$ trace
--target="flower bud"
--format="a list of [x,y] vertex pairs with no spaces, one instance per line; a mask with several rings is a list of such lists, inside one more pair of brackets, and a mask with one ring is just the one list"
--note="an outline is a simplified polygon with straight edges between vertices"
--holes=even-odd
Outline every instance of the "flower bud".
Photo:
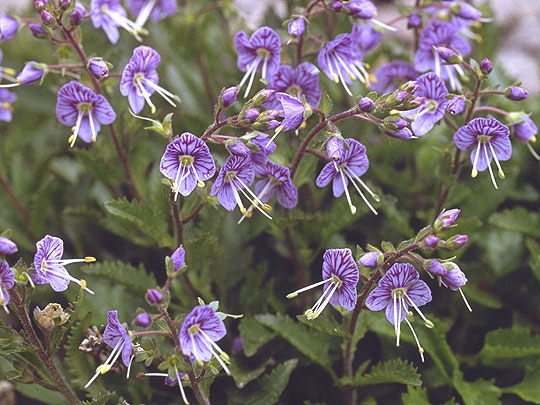
[[463,1],[454,1],[450,6],[450,10],[456,15],[464,19],[476,21],[482,17],[482,12],[471,5]]
[[428,248],[432,248],[433,249],[437,247],[440,240],[438,237],[434,236],[427,236],[425,240],[425,244]]
[[435,49],[439,56],[446,62],[453,64],[458,64],[464,61],[461,55],[453,50],[449,48],[443,47],[436,47]]
[[451,227],[459,215],[460,213],[460,209],[449,209],[451,210],[441,212],[441,213],[435,221],[434,226],[435,232],[441,232],[445,231]]
[[423,265],[424,269],[434,276],[444,276],[447,272],[446,268],[444,267],[440,261],[436,260],[428,260],[423,263]]
[[304,32],[306,27],[306,23],[304,19],[305,18],[299,17],[290,22],[288,25],[288,31],[289,35],[293,37],[297,37],[301,36]]
[[34,316],[37,323],[43,331],[49,332],[57,326],[59,326],[65,323],[69,320],[70,314],[64,311],[61,305],[56,303],[50,303],[42,310],[37,306],[34,311]]
[[29,23],[28,26],[33,36],[39,39],[43,39],[48,37],[48,33],[46,32],[41,24],[31,23]]
[[63,10],[65,10],[69,8],[71,1],[72,0],[59,0],[59,7]]
[[135,319],[135,324],[138,326],[143,327],[147,327],[152,323],[150,315],[148,313],[144,312],[137,315]]
[[358,259],[358,262],[361,266],[369,268],[374,268],[382,262],[382,260],[383,256],[381,252],[375,251],[370,251],[365,254]]
[[234,86],[223,90],[221,94],[220,99],[222,103],[222,108],[227,108],[231,106],[232,104],[236,102],[239,89],[235,86]]
[[409,16],[408,23],[408,28],[418,28],[421,26],[422,22],[421,16],[418,13],[414,12]]
[[250,150],[243,141],[242,141],[237,138],[230,138],[232,139],[228,139],[225,145],[228,150],[234,155],[244,156],[248,156],[252,154]]
[[466,101],[464,97],[460,95],[455,95],[449,102],[447,106],[447,110],[450,114],[454,115],[458,115],[460,114],[465,110],[466,106]]
[[146,297],[149,303],[151,304],[160,305],[163,300],[163,294],[159,291],[155,289],[148,289],[147,292]]
[[332,11],[339,12],[343,9],[343,3],[339,1],[336,1],[330,5],[330,8]]
[[258,93],[254,95],[253,99],[252,99],[255,104],[260,105],[264,104],[270,97],[274,95],[276,91],[271,89],[263,89],[258,92]]
[[184,268],[185,264],[185,251],[183,247],[184,246],[180,246],[172,253],[171,258],[173,262],[174,272],[177,272],[183,268]]
[[43,76],[47,70],[47,65],[39,63],[35,61],[29,61],[24,67],[17,77],[16,79],[19,84],[24,85],[32,84],[38,82]]
[[530,93],[526,90],[520,87],[516,86],[508,86],[504,91],[504,93],[505,97],[511,100],[516,101],[521,101],[527,98],[529,94]]
[[5,13],[0,13],[0,43],[10,39],[16,35],[18,27],[18,20],[10,16]]
[[451,250],[459,250],[468,241],[468,237],[467,235],[457,234],[448,239],[446,243],[446,247]]
[[69,19],[71,27],[78,27],[81,23],[84,17],[84,13],[80,10],[76,8],[69,14]]
[[56,23],[56,21],[53,15],[46,10],[41,10],[40,14],[41,18],[43,24],[47,26],[54,26]]
[[45,8],[48,7],[48,0],[35,0],[35,7],[37,11],[40,11]]
[[108,77],[109,73],[109,69],[107,64],[102,58],[98,57],[93,57],[95,58],[90,58],[88,62],[88,68],[97,79],[100,79]]
[[375,104],[373,100],[371,98],[367,97],[363,97],[359,100],[358,105],[361,111],[365,112],[369,112],[371,111]]
[[396,131],[385,131],[384,133],[389,136],[396,139],[407,140],[412,139],[413,137],[412,131],[408,128],[404,128]]
[[254,122],[259,116],[261,114],[260,111],[254,108],[250,108],[250,109],[245,110],[244,114],[239,116],[240,119],[249,121],[250,122]]
[[17,245],[7,237],[0,236],[0,255],[4,255],[5,256],[13,254],[18,251]]
[[[530,119],[528,115],[521,113],[522,115],[519,120],[517,120],[510,124],[510,126],[513,130],[514,137],[518,140],[524,143],[533,142],[536,140],[536,136],[538,132],[538,129],[535,123]],[[510,112],[509,116],[512,114]]]
[[484,58],[481,62],[480,64],[480,68],[481,72],[485,75],[487,75],[492,72],[493,68],[492,62],[488,58]]
[[445,269],[447,270],[446,273],[442,279],[443,283],[452,291],[456,291],[467,283],[467,279],[465,275],[461,270],[454,262],[449,262],[444,264]]

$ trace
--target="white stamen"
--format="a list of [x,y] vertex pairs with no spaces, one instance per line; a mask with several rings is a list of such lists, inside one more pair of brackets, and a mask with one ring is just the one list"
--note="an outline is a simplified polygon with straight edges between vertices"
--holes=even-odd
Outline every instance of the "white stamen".
[[134,24],[139,27],[143,27],[147,20],[153,10],[156,3],[156,0],[149,0],[144,3],[144,4],[139,13]]
[[458,288],[459,291],[469,311],[472,312],[472,309],[468,302],[468,301],[465,296],[462,290],[460,289],[462,288]]
[[142,79],[144,83],[150,86],[167,101],[171,106],[176,107],[176,105],[173,100],[173,99],[177,99],[178,101],[178,96],[177,96],[169,91],[160,86],[144,77]]
[[188,401],[184,391],[183,387],[179,373],[178,369],[176,365],[174,365],[176,376],[179,387],[184,404],[189,405],[189,401]]
[[297,290],[287,295],[286,298],[293,298],[297,296],[298,294],[311,289],[319,286],[328,282],[332,281],[332,278],[327,278],[329,279],[326,279],[310,285]]
[[411,324],[407,318],[405,318],[405,320],[407,323],[412,333],[417,344],[418,350],[420,354],[422,362],[424,362],[424,354],[423,356],[424,350],[420,344],[419,340]]
[[495,189],[499,189],[498,188],[493,172],[491,167],[491,163],[489,157],[487,149],[487,147],[484,142],[482,145],[483,147],[484,154],[492,183]]

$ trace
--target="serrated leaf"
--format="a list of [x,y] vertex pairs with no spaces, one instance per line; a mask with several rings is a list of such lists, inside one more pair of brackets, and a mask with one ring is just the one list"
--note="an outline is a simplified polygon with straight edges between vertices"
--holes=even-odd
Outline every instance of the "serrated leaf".
[[323,312],[320,316],[312,320],[308,320],[305,315],[301,315],[297,317],[298,320],[309,327],[329,335],[341,337],[349,337],[349,333],[344,329],[343,325],[327,314],[328,313]]
[[109,201],[104,204],[107,211],[113,215],[136,225],[138,229],[150,237],[161,247],[173,246],[173,238],[170,233],[168,227],[168,221],[156,210],[152,206],[135,201],[129,201],[125,199]]
[[229,367],[234,380],[236,385],[239,389],[243,389],[248,383],[254,380],[264,373],[266,367],[272,363],[274,359],[270,358],[260,364],[255,368],[250,368],[235,358],[232,358]]
[[487,405],[496,405],[500,403],[499,398],[501,394],[501,389],[494,385],[493,381],[489,381],[481,379],[471,382],[465,382],[460,375],[458,378],[456,374],[456,378],[454,378],[454,384],[462,398],[464,404]]
[[534,237],[540,237],[540,218],[538,214],[529,212],[523,208],[519,207],[511,210],[506,210],[502,212],[492,214],[489,219],[490,223],[502,229],[509,231],[522,233]]
[[430,401],[428,400],[427,391],[425,388],[412,386],[413,385],[408,385],[407,393],[401,394],[401,398],[403,405],[431,405]]
[[531,239],[526,239],[526,245],[530,255],[529,264],[536,278],[540,281],[540,243],[537,242]]
[[498,359],[521,358],[540,355],[540,336],[531,336],[527,330],[523,329],[516,330],[510,329],[500,329],[489,332],[486,336],[485,343],[483,348],[480,353],[483,358],[490,359]]
[[245,355],[249,357],[253,356],[261,347],[275,337],[276,333],[269,329],[253,318],[249,317],[245,317],[240,321],[239,329],[242,337]]
[[274,315],[267,314],[256,316],[257,321],[273,330],[289,342],[298,350],[311,360],[319,364],[329,371],[332,375],[334,374],[331,365],[330,351],[333,347],[340,348],[335,338],[309,328],[297,322],[286,316],[280,314]]
[[257,390],[244,390],[235,392],[229,399],[230,404],[268,405],[277,403],[282,393],[285,389],[289,381],[290,375],[297,365],[298,363],[298,359],[290,359],[277,366],[271,373],[263,376],[260,380]]
[[362,386],[386,383],[397,383],[421,387],[422,383],[420,374],[418,374],[417,369],[412,363],[399,359],[393,359],[376,365],[372,368],[369,374],[363,375],[359,372],[355,377],[353,383],[354,386]]
[[539,386],[540,376],[540,361],[534,366],[526,369],[524,378],[521,382],[515,385],[505,388],[505,393],[513,393],[519,396],[520,398],[529,403],[540,404],[540,390]]

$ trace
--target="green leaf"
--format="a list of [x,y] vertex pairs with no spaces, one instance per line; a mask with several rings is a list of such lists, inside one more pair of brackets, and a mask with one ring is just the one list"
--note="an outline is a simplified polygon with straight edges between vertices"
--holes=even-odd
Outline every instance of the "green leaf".
[[540,336],[531,336],[528,330],[524,329],[512,330],[514,329],[500,329],[489,332],[486,336],[485,343],[480,355],[485,359],[492,360],[524,358],[532,356],[536,356],[540,355]]
[[471,382],[466,382],[463,380],[461,375],[456,375],[454,379],[454,384],[462,398],[464,404],[485,405],[496,405],[500,403],[499,398],[501,394],[501,389],[494,385],[493,381],[488,381],[481,379]]
[[498,276],[510,273],[518,268],[521,264],[521,258],[524,250],[523,243],[523,235],[519,233],[506,231],[495,229],[489,233],[485,239],[481,242],[484,246],[486,250],[486,256],[493,271]]
[[298,350],[311,360],[321,365],[334,376],[334,373],[331,367],[331,363],[330,352],[332,348],[338,349],[339,346],[335,338],[307,327],[297,322],[286,316],[279,314],[275,315],[265,314],[254,317],[262,324],[272,329],[289,342]]
[[135,201],[129,201],[125,199],[121,199],[106,202],[105,207],[108,212],[114,216],[118,217],[133,224],[146,235],[150,237],[156,242],[159,247],[168,247],[173,246],[173,237],[170,235],[168,222],[163,215],[152,206]]
[[412,363],[399,359],[395,359],[383,362],[376,365],[372,368],[369,374],[364,374],[358,373],[355,377],[353,383],[354,386],[362,386],[386,383],[397,383],[420,387],[422,383],[421,377]]
[[526,246],[528,250],[530,255],[529,264],[536,278],[540,281],[540,243],[536,242],[537,241],[530,239],[526,239]]
[[525,375],[522,381],[516,385],[505,388],[504,391],[506,393],[513,393],[517,395],[522,399],[527,402],[536,404],[540,404],[539,386],[540,376],[540,360],[532,367],[528,367],[526,370]]
[[401,394],[401,398],[403,405],[431,405],[430,401],[428,400],[427,391],[425,388],[412,386],[413,385],[408,385],[407,393]]
[[25,352],[34,352],[35,350],[33,347],[25,344],[23,339],[17,331],[13,330],[11,326],[0,326],[0,356],[6,356],[10,354]]
[[285,389],[289,381],[290,375],[297,365],[298,363],[298,359],[290,359],[279,365],[269,374],[263,376],[258,383],[256,389],[250,389],[251,385],[244,390],[234,392],[234,394],[230,396],[229,403],[234,405],[237,404],[262,405],[277,404],[282,393]]
[[342,324],[338,322],[326,312],[324,312],[319,316],[312,320],[308,320],[305,315],[301,315],[297,317],[298,320],[309,327],[329,335],[341,337],[345,338],[350,336],[348,332],[344,328]]
[[522,233],[534,237],[540,237],[540,218],[538,214],[529,212],[521,207],[510,210],[506,210],[502,212],[492,214],[489,219],[490,223],[502,229],[509,231]]
[[254,380],[264,373],[266,367],[274,362],[273,358],[269,358],[265,361],[260,364],[255,368],[251,368],[247,365],[242,362],[237,358],[231,358],[231,363],[229,367],[234,380],[236,385],[239,389],[243,389],[248,383]]
[[264,326],[252,317],[246,317],[241,320],[239,327],[243,342],[245,355],[249,357],[254,355],[258,349],[275,337],[276,333]]

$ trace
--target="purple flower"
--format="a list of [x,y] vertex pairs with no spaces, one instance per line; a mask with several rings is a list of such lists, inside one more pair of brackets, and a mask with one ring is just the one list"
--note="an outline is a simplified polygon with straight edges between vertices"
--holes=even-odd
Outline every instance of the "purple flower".
[[229,107],[236,102],[239,89],[235,86],[231,87],[230,87],[223,90],[220,96],[223,108],[227,108]]
[[243,215],[247,211],[240,198],[239,191],[255,205],[259,204],[248,193],[252,193],[248,188],[252,183],[254,179],[254,172],[252,162],[250,156],[233,155],[228,157],[224,164],[221,168],[217,178],[211,189],[210,195],[213,196],[217,195],[219,201],[224,208],[231,211],[238,205]]
[[418,73],[410,63],[404,61],[396,60],[381,67],[374,72],[373,75],[375,79],[370,88],[380,94],[390,93],[397,90],[404,82],[415,80],[418,76]]
[[509,128],[494,118],[475,118],[466,125],[458,129],[453,138],[458,149],[463,150],[471,149],[472,177],[476,177],[479,171],[483,171],[488,167],[493,185],[497,189],[497,185],[490,164],[493,158],[498,168],[498,174],[501,179],[505,177],[499,162],[507,160],[511,157],[512,151],[511,143],[509,139]]
[[149,314],[145,312],[138,314],[135,319],[135,323],[137,326],[144,327],[148,327],[152,322],[151,318]]
[[455,75],[455,70],[462,73],[459,65],[453,64],[443,64],[440,56],[436,49],[439,47],[443,47],[451,49],[463,56],[469,55],[471,48],[465,39],[461,38],[458,34],[459,27],[454,24],[437,20],[431,20],[429,24],[424,29],[420,37],[419,48],[415,54],[414,65],[415,69],[420,72],[433,71],[440,77],[445,80],[449,80],[452,89],[458,89],[460,85]]
[[229,370],[225,363],[228,362],[228,357],[215,343],[224,337],[226,333],[226,329],[223,322],[210,305],[195,307],[185,318],[180,330],[179,337],[182,353],[187,356],[193,356],[196,360],[205,361],[210,361],[214,356],[226,372],[230,374]]
[[268,27],[261,27],[254,32],[250,39],[244,31],[238,32],[235,37],[235,43],[238,55],[237,66],[240,71],[245,72],[245,74],[238,86],[240,88],[249,80],[247,88],[244,97],[247,97],[252,85],[256,72],[261,69],[263,81],[268,81],[278,69],[280,64],[280,57],[281,41],[278,34],[272,29]]
[[[254,169],[255,175],[259,176],[263,176],[265,166],[268,161],[268,156],[274,152],[276,148],[275,144],[270,138],[267,134],[259,133],[253,138],[249,139],[247,146],[252,150],[251,156]],[[254,148],[257,151],[253,151]]]
[[276,93],[276,98],[280,103],[282,107],[283,115],[283,120],[280,126],[276,129],[276,133],[281,132],[282,130],[286,131],[298,128],[304,121],[304,114],[306,110],[303,104],[299,99],[288,94],[279,92],[280,93]]
[[358,260],[358,262],[361,266],[369,268],[374,268],[378,265],[379,259],[383,257],[382,253],[378,251],[370,251],[361,256]]
[[8,312],[7,306],[10,301],[10,297],[8,291],[10,289],[14,286],[15,282],[14,278],[14,274],[12,270],[9,266],[7,262],[3,260],[0,260],[0,305],[2,305],[7,314]]
[[34,23],[31,23],[27,24],[33,36],[37,38],[46,38],[48,35],[41,24]]
[[[419,307],[428,303],[432,298],[430,289],[425,282],[419,279],[419,273],[411,264],[405,263],[396,263],[390,268],[380,280],[378,285],[368,296],[365,303],[367,308],[373,311],[378,311],[386,308],[386,316],[389,322],[394,325],[396,336],[396,346],[399,346],[401,327],[401,323],[404,319],[412,330],[412,326],[406,317],[410,306],[414,307],[427,325],[431,326],[433,324],[425,318]],[[424,351],[416,338],[419,350],[423,361],[423,351]],[[413,330],[413,336],[417,337]]]
[[261,201],[265,202],[269,201],[276,193],[278,203],[284,207],[290,209],[296,206],[298,199],[298,192],[296,187],[292,182],[289,168],[270,161],[269,160],[261,171],[260,175],[263,179],[258,182],[255,186],[255,191]]
[[448,91],[443,81],[433,71],[420,76],[417,80],[418,86],[414,94],[421,100],[421,105],[415,109],[401,112],[401,116],[412,120],[411,128],[416,136],[423,136],[432,129],[434,125],[444,117],[446,105],[449,103],[446,97]]
[[87,17],[89,14],[85,7],[81,2],[77,1],[76,0],[75,5],[73,11],[70,13],[69,18],[71,27],[76,27],[80,25],[83,19]]
[[382,38],[382,32],[373,28],[373,24],[368,23],[363,25],[353,24],[353,28],[351,33],[351,37],[353,41],[357,46],[360,52],[364,54],[374,49],[380,42]]
[[69,140],[72,148],[78,136],[87,143],[96,141],[101,124],[109,125],[115,120],[116,115],[110,104],[103,95],[94,93],[91,89],[83,85],[76,81],[71,81],[60,88],[57,98],[56,113],[58,120],[63,124],[72,127],[74,126],[73,133]]
[[360,178],[367,170],[369,166],[369,162],[366,153],[366,148],[359,141],[349,138],[345,140],[348,145],[348,149],[343,146],[339,152],[329,150],[329,146],[327,146],[327,155],[338,156],[324,166],[316,180],[316,186],[323,188],[331,182],[333,183],[333,193],[334,197],[338,198],[345,192],[348,203],[352,214],[356,213],[356,208],[352,203],[348,188],[349,180],[360,195],[366,204],[375,215],[377,212],[369,202],[361,190],[359,185],[363,187],[377,202],[378,198]]
[[489,74],[493,70],[493,66],[491,60],[487,58],[485,58],[481,61],[480,66],[481,72],[485,75]]
[[212,177],[215,173],[216,167],[208,147],[204,141],[190,133],[186,132],[168,144],[160,163],[160,172],[166,177],[173,180],[172,186],[172,190],[175,194],[175,202],[179,193],[186,197],[194,190],[196,186],[204,187],[204,181]]
[[112,350],[110,354],[104,363],[97,367],[96,372],[92,378],[88,381],[84,387],[85,389],[89,387],[94,380],[101,374],[107,373],[120,355],[122,355],[122,360],[125,366],[128,367],[128,376],[131,362],[132,344],[131,338],[126,330],[118,319],[118,310],[112,310],[108,312],[108,323],[103,334],[103,340]]
[[503,92],[506,98],[507,98],[514,101],[521,101],[525,99],[529,96],[529,92],[527,90],[517,86],[509,86]]
[[512,128],[514,137],[521,142],[525,143],[532,142],[536,141],[536,136],[538,132],[538,129],[535,123],[526,115],[521,115],[518,121],[513,122],[510,126]]
[[0,87],[0,121],[11,122],[12,116],[13,108],[11,104],[17,99],[17,95],[14,93]]
[[128,0],[127,5],[132,14],[137,16],[135,24],[142,28],[148,19],[151,15],[152,22],[156,23],[166,17],[174,15],[178,8],[176,0]]
[[147,46],[141,45],[134,49],[132,56],[123,71],[120,86],[120,93],[124,96],[128,97],[129,104],[134,114],[137,114],[143,109],[145,101],[151,108],[151,112],[155,113],[156,108],[149,97],[156,91],[172,106],[177,107],[173,100],[176,96],[158,85],[159,77],[156,68],[160,62],[161,58],[158,52]]
[[342,4],[351,16],[356,18],[368,20],[371,19],[377,15],[377,9],[375,5],[371,1],[365,0],[352,0]]
[[443,264],[436,260],[432,260],[426,270],[434,276],[439,278],[441,284],[453,291],[459,291],[469,311],[473,311],[461,289],[468,281],[465,275],[455,263],[451,262],[447,262]]
[[5,13],[0,13],[0,43],[4,42],[14,37],[17,32],[18,27],[18,23],[16,19],[10,16]]
[[184,268],[185,264],[185,250],[183,246],[179,246],[173,253],[171,256],[172,262],[173,262],[174,272],[176,272]]
[[88,68],[93,75],[98,79],[102,79],[108,77],[109,73],[109,68],[107,64],[102,58],[98,57],[93,57],[95,58],[90,58],[88,62]]
[[305,314],[308,319],[314,319],[319,316],[327,305],[329,303],[335,307],[341,307],[349,311],[353,310],[356,305],[357,299],[357,292],[356,287],[359,280],[359,272],[350,249],[327,249],[323,256],[322,275],[322,281],[300,289],[287,295],[287,298],[295,298],[299,293],[324,284],[323,293],[311,309],[306,310]]
[[0,236],[0,255],[5,255],[3,256],[11,255],[18,251],[17,245],[10,239],[6,237],[2,236]]
[[456,95],[448,102],[447,106],[447,110],[450,114],[454,115],[458,115],[460,114],[465,110],[466,106],[466,99],[461,95]]
[[371,98],[367,97],[363,97],[358,101],[358,105],[361,111],[366,112],[370,112],[373,108],[375,104],[374,102]]
[[112,44],[116,44],[119,38],[119,26],[125,29],[129,32],[140,42],[142,39],[139,34],[145,34],[148,32],[126,17],[126,12],[118,0],[91,0],[90,7],[90,15],[94,28],[102,28]]
[[59,292],[66,290],[70,282],[72,281],[80,285],[82,289],[94,294],[95,293],[86,287],[86,281],[76,279],[70,275],[64,266],[72,263],[81,262],[89,263],[97,260],[93,257],[88,256],[83,259],[62,259],[64,245],[62,239],[48,235],[36,243],[37,250],[34,259],[34,270],[32,274],[33,281],[37,284],[50,284],[54,291]]
[[150,304],[158,305],[162,302],[164,297],[162,293],[156,289],[148,289],[146,294],[146,298]]
[[293,37],[297,37],[301,36],[304,32],[306,27],[306,22],[304,18],[302,17],[298,17],[289,22],[288,27],[288,34],[292,36]]
[[425,240],[425,245],[429,248],[435,249],[438,245],[441,239],[435,236],[427,236]]
[[[321,98],[322,92],[319,86],[319,71],[314,65],[308,62],[303,62],[295,68],[288,65],[281,65],[271,79],[269,88],[281,92],[290,94],[301,100],[303,95],[306,101],[310,106],[317,107]],[[274,108],[273,104],[270,108]]]
[[362,63],[362,55],[351,34],[341,34],[333,40],[326,44],[321,50],[318,55],[317,62],[320,69],[332,80],[336,83],[341,82],[348,94],[353,96],[348,86],[353,80],[358,79],[363,83],[369,83],[369,76]]
[[462,210],[455,208],[457,209],[443,210],[434,222],[434,228],[437,233],[446,231],[453,225]]
[[462,248],[468,241],[468,235],[458,234],[451,237],[451,238],[446,241],[446,248],[450,249],[451,250],[458,250]]
[[24,85],[32,84],[42,79],[43,75],[47,72],[46,71],[47,66],[39,63],[35,61],[30,61],[24,66],[22,70],[18,75],[16,79],[19,84]]

